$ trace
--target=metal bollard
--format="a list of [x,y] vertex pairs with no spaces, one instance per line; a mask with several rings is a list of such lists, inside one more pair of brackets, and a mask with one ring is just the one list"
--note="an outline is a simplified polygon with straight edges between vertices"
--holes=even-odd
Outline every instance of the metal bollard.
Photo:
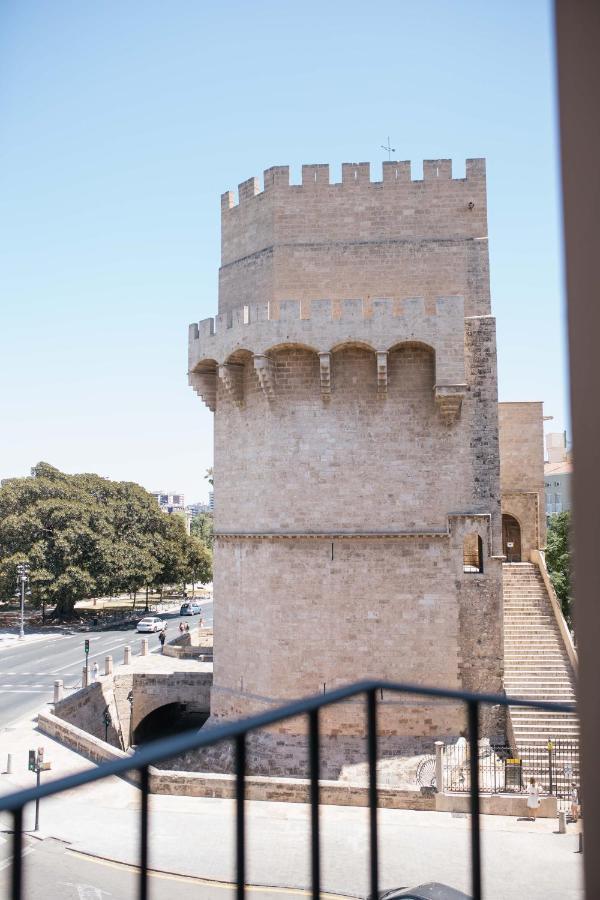
[[89,685],[90,677],[90,671],[88,666],[84,666],[82,672],[83,673],[82,678],[82,687],[84,688]]
[[54,681],[54,698],[53,702],[56,703],[63,699],[63,680],[58,679]]
[[443,755],[444,743],[441,741],[436,741],[435,744],[436,761],[435,765],[436,783],[436,788],[439,793],[443,793]]
[[559,827],[558,830],[561,835],[566,833],[566,811],[559,811],[558,816],[558,823]]
[[7,755],[6,774],[12,774],[13,772],[13,757],[12,753],[8,753]]
[[113,659],[111,655],[105,656],[105,675],[110,675],[113,671]]
[[124,650],[124,665],[130,665],[131,663],[131,648],[129,645],[125,645]]
[[148,651],[149,643],[147,638],[143,638],[141,642],[141,655],[144,656],[148,655]]

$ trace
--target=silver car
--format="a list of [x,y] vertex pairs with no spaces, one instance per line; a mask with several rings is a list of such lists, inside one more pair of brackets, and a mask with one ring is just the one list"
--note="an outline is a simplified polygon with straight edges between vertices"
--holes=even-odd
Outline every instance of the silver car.
[[160,632],[165,625],[165,623],[161,618],[154,616],[145,617],[137,623],[137,632]]

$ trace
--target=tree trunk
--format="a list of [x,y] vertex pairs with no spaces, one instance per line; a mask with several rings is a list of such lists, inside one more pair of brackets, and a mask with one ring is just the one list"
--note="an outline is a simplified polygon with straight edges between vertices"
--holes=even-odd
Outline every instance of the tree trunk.
[[74,610],[75,603],[76,601],[74,597],[59,597],[56,602],[56,606],[52,614],[52,618],[62,620],[71,619],[75,617]]

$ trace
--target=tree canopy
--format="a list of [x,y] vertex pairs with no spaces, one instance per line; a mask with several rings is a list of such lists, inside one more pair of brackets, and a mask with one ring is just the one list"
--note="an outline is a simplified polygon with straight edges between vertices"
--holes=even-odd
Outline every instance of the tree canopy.
[[200,539],[207,547],[212,548],[214,539],[213,535],[214,529],[212,513],[202,513],[192,519],[190,529],[192,535]]
[[0,597],[13,595],[16,583],[16,566],[21,562],[29,562],[32,601],[37,605],[44,600],[56,605],[55,616],[62,618],[71,616],[77,600],[136,590],[148,585],[158,586],[193,581],[207,582],[212,578],[210,549],[197,537],[187,535],[183,518],[161,512],[153,496],[136,483],[111,481],[94,474],[68,475],[42,461],[31,470],[31,476],[6,480],[0,487]]
[[570,627],[572,627],[573,603],[571,580],[570,540],[571,515],[568,511],[552,515],[549,519],[547,537],[546,562],[551,581],[561,605],[563,613]]

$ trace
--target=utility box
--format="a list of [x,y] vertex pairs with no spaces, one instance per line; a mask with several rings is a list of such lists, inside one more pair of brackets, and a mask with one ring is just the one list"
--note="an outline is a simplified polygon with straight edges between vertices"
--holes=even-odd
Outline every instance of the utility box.
[[507,758],[505,761],[505,790],[511,790],[518,791],[522,790],[522,760],[519,758]]

